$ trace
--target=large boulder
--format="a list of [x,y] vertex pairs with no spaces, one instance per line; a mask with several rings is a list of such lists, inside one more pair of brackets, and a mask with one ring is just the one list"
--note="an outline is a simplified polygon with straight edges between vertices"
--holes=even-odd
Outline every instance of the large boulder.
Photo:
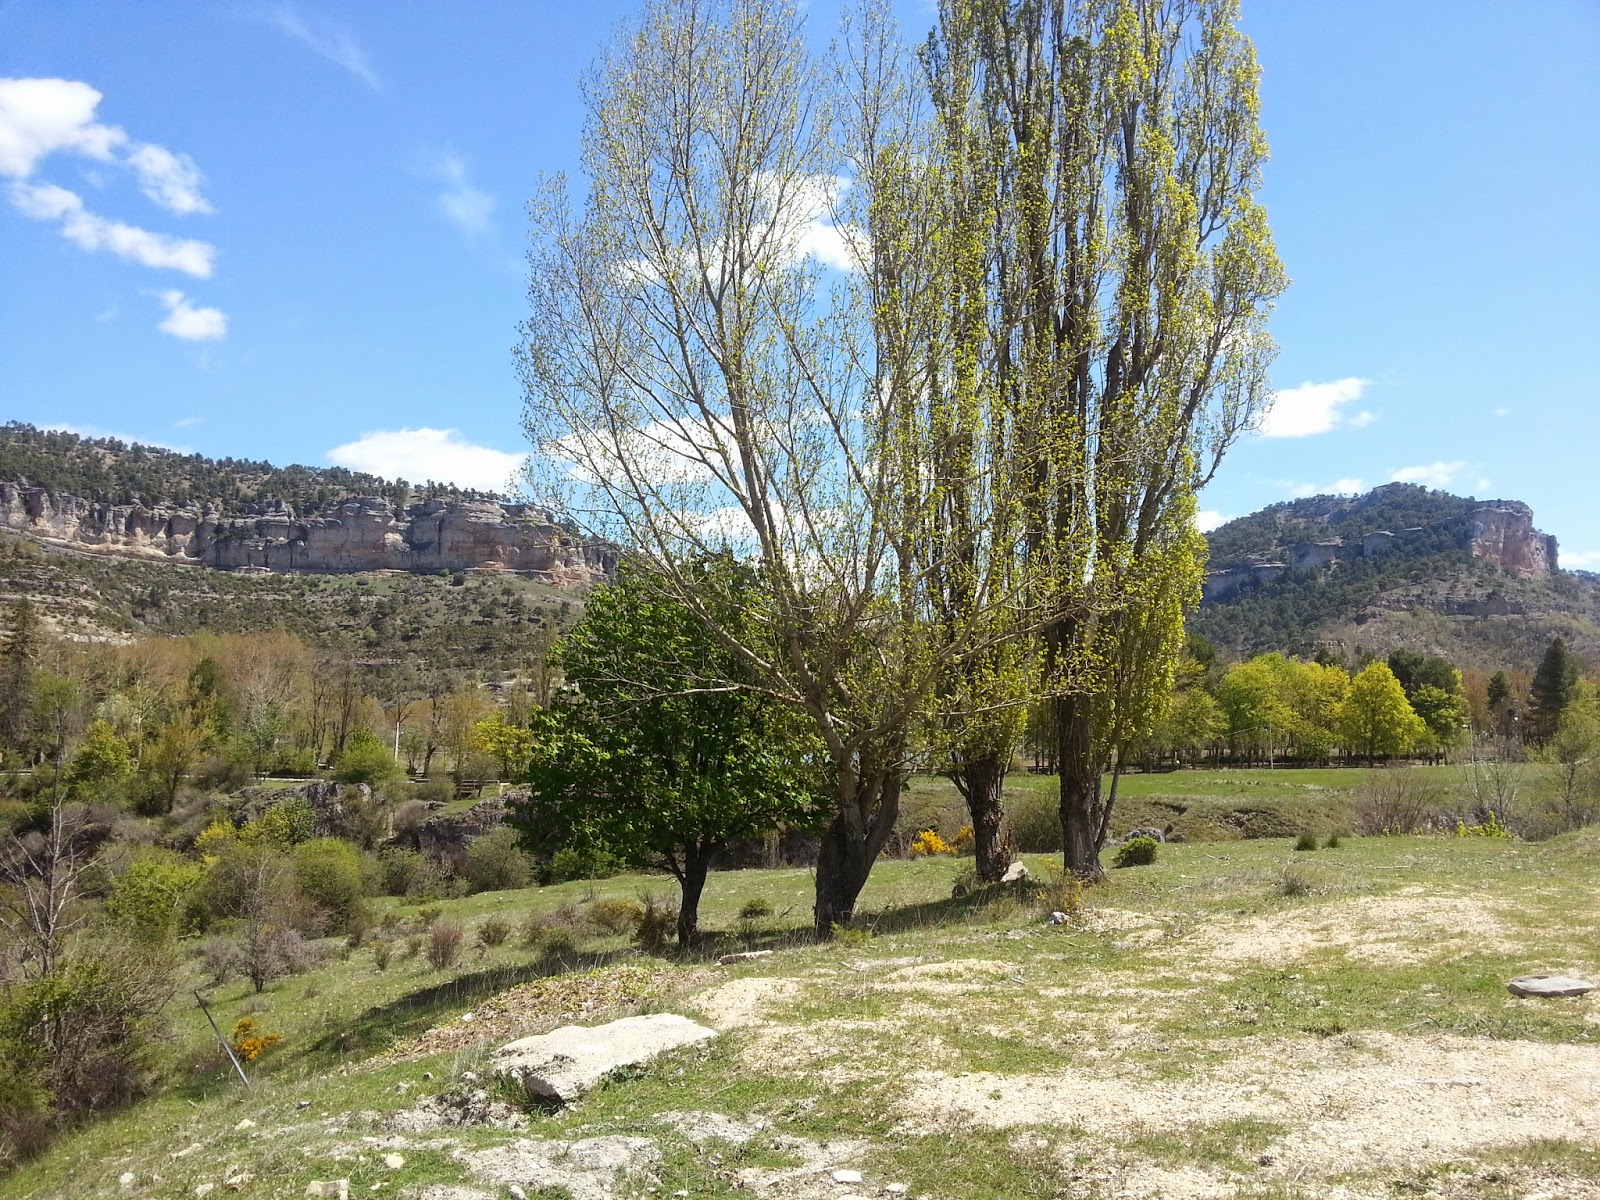
[[1551,998],[1582,996],[1596,989],[1596,984],[1574,977],[1558,975],[1550,976],[1535,975],[1521,977],[1511,980],[1506,987],[1512,995],[1520,997]]
[[485,798],[463,811],[433,813],[416,827],[417,848],[433,862],[446,864],[458,874],[465,870],[467,848],[473,840],[500,826],[507,815],[508,805],[526,795],[525,791],[511,790],[499,795]]
[[627,1017],[595,1027],[565,1026],[546,1034],[520,1039],[498,1049],[491,1060],[497,1073],[518,1083],[529,1097],[571,1103],[595,1087],[606,1076],[619,1068],[644,1064],[670,1050],[703,1043],[717,1036],[716,1031],[676,1014],[661,1013]]

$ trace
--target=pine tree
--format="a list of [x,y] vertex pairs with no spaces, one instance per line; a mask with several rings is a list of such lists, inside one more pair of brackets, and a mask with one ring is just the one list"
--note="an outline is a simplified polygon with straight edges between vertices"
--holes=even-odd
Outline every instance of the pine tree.
[[0,651],[0,751],[20,749],[26,741],[31,718],[34,668],[38,654],[40,634],[37,613],[29,600],[21,598],[13,606],[8,631]]
[[1578,681],[1577,664],[1560,637],[1551,640],[1534,675],[1530,689],[1528,735],[1535,743],[1542,744],[1556,733],[1562,715],[1573,697]]
[[1488,707],[1492,710],[1498,710],[1510,700],[1512,692],[1511,685],[1505,672],[1501,670],[1495,672],[1488,682],[1486,699]]

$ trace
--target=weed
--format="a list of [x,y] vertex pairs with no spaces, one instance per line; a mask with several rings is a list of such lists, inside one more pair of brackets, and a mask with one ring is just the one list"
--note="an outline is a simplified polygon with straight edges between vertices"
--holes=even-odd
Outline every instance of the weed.
[[372,956],[377,970],[381,972],[387,970],[391,960],[392,948],[390,941],[380,939],[373,942],[372,949]]
[[836,923],[831,926],[831,938],[837,945],[847,948],[854,948],[864,946],[872,940],[872,934],[871,929],[864,925],[853,925],[847,926]]
[[1308,873],[1296,866],[1286,866],[1278,877],[1277,889],[1280,894],[1286,897],[1302,897],[1315,891],[1313,882]]
[[635,922],[634,935],[636,944],[647,953],[658,954],[663,952],[671,939],[675,936],[678,916],[677,908],[668,901],[652,893],[641,892],[641,910]]
[[1341,835],[1337,832],[1330,835],[1326,840],[1324,844],[1324,848],[1329,849],[1336,849],[1340,847],[1341,843]]
[[1300,833],[1295,842],[1293,849],[1298,852],[1316,851],[1319,847],[1319,839],[1314,833],[1308,831]]
[[476,939],[479,944],[487,948],[497,947],[505,943],[512,931],[510,923],[503,918],[492,915],[478,926],[476,932]]
[[455,965],[459,959],[464,937],[464,930],[460,923],[454,920],[441,917],[432,922],[428,928],[426,952],[429,963],[437,971]]

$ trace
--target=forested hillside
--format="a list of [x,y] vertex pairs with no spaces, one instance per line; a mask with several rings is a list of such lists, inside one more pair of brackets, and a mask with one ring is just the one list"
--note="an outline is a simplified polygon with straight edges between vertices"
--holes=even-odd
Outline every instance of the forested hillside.
[[348,497],[359,495],[382,496],[397,504],[419,498],[487,496],[445,484],[394,481],[338,467],[275,466],[268,462],[229,458],[218,459],[104,437],[89,438],[58,430],[45,430],[11,421],[0,427],[0,481],[27,481],[30,485],[75,495],[97,503],[129,504],[133,503],[216,504],[222,515],[243,514],[287,503],[302,515],[318,514]]

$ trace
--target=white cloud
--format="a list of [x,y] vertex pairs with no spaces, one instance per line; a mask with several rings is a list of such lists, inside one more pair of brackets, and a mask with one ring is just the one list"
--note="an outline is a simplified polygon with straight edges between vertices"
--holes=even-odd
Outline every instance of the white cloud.
[[207,419],[203,417],[193,416],[176,420],[173,424],[175,428],[185,428],[194,426],[205,423]]
[[176,238],[105,218],[86,209],[81,198],[69,190],[50,184],[36,185],[19,182],[11,185],[9,192],[11,203],[23,215],[36,220],[60,220],[60,234],[86,251],[108,251],[125,260],[156,268],[177,270],[199,278],[207,278],[212,274],[216,255],[215,247],[202,241]]
[[146,143],[136,146],[128,156],[128,162],[138,175],[142,190],[149,199],[172,212],[181,215],[210,213],[214,211],[199,189],[204,180],[196,164],[188,155],[174,153],[158,145]]
[[1572,552],[1563,549],[1559,554],[1560,565],[1567,569],[1588,569],[1600,567],[1600,551]]
[[42,159],[57,151],[66,150],[103,160],[111,160],[113,150],[127,141],[123,130],[95,122],[93,117],[103,94],[86,83],[55,78],[22,79],[0,78],[0,175],[18,179],[28,178]]
[[473,185],[469,180],[465,162],[458,156],[448,153],[441,156],[433,166],[431,175],[446,186],[436,197],[436,204],[441,214],[467,237],[478,237],[489,233],[492,214],[497,202],[492,194]]
[[382,92],[382,84],[364,50],[350,33],[320,18],[309,19],[294,3],[282,3],[267,11],[266,19],[280,31],[307,46],[319,55],[350,73],[376,92]]
[[228,318],[221,310],[209,307],[194,307],[180,290],[167,290],[158,295],[168,314],[158,327],[163,332],[182,340],[193,341],[216,341],[226,337]]
[[1372,424],[1378,419],[1376,414],[1369,411],[1362,411],[1357,413],[1350,419],[1349,423],[1352,428],[1364,428]]
[[1344,477],[1327,484],[1318,484],[1307,482],[1280,481],[1279,486],[1284,488],[1293,498],[1304,498],[1321,495],[1350,495],[1361,494],[1367,490],[1365,482],[1358,477]]
[[457,430],[424,428],[372,432],[328,451],[326,457],[336,465],[393,479],[400,478],[419,483],[428,480],[481,490],[506,492],[522,470],[526,457],[469,442]]
[[1202,532],[1208,532],[1217,528],[1231,520],[1231,517],[1216,510],[1201,510],[1196,513],[1195,522],[1198,529]]
[[1272,405],[1264,417],[1259,431],[1262,436],[1276,438],[1301,437],[1329,432],[1341,423],[1340,406],[1360,398],[1371,381],[1353,377],[1325,383],[1307,383],[1275,393]]
[[1418,484],[1437,489],[1444,489],[1451,485],[1457,475],[1468,465],[1463,461],[1446,462],[1438,461],[1430,464],[1405,467],[1394,470],[1391,475],[1391,481]]

